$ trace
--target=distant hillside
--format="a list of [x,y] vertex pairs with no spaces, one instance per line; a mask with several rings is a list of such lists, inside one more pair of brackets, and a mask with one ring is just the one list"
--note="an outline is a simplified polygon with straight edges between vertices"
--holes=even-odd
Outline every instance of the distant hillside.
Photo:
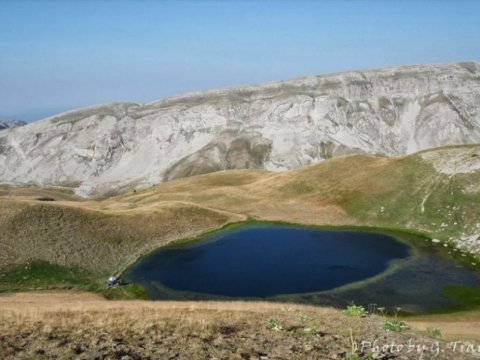
[[23,121],[11,120],[1,120],[0,118],[0,131],[2,130],[16,128],[16,127],[25,126],[27,123]]
[[129,103],[111,104],[71,111],[0,134],[0,183],[14,184],[58,185],[73,187],[80,196],[102,195],[116,191],[156,184],[166,180],[227,169],[262,169],[280,171],[301,167],[336,156],[354,153],[390,156],[403,155],[439,146],[480,143],[480,65],[475,63],[459,63],[447,65],[422,65],[332,74],[264,84],[189,94],[143,105]]

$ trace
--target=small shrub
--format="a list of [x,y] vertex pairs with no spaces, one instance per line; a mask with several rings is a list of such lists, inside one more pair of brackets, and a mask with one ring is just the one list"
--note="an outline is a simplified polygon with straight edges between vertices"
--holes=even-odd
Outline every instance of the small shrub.
[[401,308],[397,308],[395,312],[394,319],[390,320],[386,320],[383,326],[384,329],[388,331],[401,332],[402,332],[408,329],[408,326],[402,321],[398,319],[398,313],[400,312]]
[[278,320],[274,319],[270,319],[266,321],[267,328],[271,329],[275,331],[281,331],[283,330],[283,326],[280,324]]
[[364,307],[362,306],[351,305],[342,311],[342,313],[348,316],[357,317],[364,317],[368,315],[368,313]]
[[395,320],[388,320],[384,322],[383,328],[388,331],[401,332],[402,332],[408,329],[408,327],[404,322],[397,319],[393,319]]

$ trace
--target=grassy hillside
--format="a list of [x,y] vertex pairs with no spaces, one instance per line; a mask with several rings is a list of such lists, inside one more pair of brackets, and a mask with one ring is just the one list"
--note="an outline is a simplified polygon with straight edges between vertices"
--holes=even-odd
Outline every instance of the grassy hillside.
[[[71,270],[77,269],[88,272],[91,279],[101,279],[150,250],[173,240],[193,236],[229,223],[248,219],[278,221],[320,225],[347,225],[370,226],[420,232],[446,243],[471,263],[476,264],[477,260],[468,257],[467,251],[478,257],[480,250],[480,171],[476,168],[480,153],[480,146],[466,146],[433,150],[400,158],[386,158],[355,155],[336,158],[311,166],[283,173],[273,173],[257,170],[233,170],[174,180],[154,187],[100,200],[78,199],[66,190],[0,187],[0,270],[0,289],[22,288],[22,281],[17,281],[14,287],[4,274],[35,261],[45,261]],[[451,165],[460,161],[462,165],[452,174]],[[56,201],[40,201],[46,197]]]
[[[480,206],[480,145],[440,149],[395,159],[355,155],[337,158],[286,173],[273,173],[257,170],[226,171],[171,181],[154,187],[104,199],[90,200],[77,198],[67,189],[49,189],[0,187],[0,292],[36,289],[68,289],[101,291],[109,298],[141,298],[145,295],[142,288],[131,285],[102,290],[102,284],[106,277],[147,252],[171,241],[192,237],[228,224],[249,220],[281,221],[317,225],[369,226],[421,233],[445,246],[468,266],[479,267]],[[334,309],[286,304],[250,302],[109,302],[93,293],[57,292],[0,295],[0,357],[5,359],[28,358],[139,358],[149,356],[164,358],[232,358],[304,359],[315,358],[370,359],[374,348],[354,349],[364,341],[377,344],[409,344],[409,339],[430,349],[441,348],[444,352],[423,354],[440,359],[467,359],[476,357],[472,353],[452,350],[451,341],[479,339],[478,289],[452,287],[445,290],[453,297],[465,302],[469,311],[452,314],[409,317],[404,320],[411,329],[400,332],[384,329],[394,320],[380,316],[353,317]],[[377,354],[382,358],[418,359],[419,353]],[[470,342],[456,342],[460,346],[469,346]]]

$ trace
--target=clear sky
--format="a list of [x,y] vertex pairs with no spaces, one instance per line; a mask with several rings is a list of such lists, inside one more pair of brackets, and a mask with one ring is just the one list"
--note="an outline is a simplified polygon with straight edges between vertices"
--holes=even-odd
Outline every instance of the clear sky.
[[185,92],[241,84],[248,84],[346,70],[372,68],[403,64],[453,62],[465,60],[480,61],[480,1],[472,0],[441,1],[361,0],[337,1],[233,1],[175,1],[119,0],[115,1],[55,0],[0,0],[0,116],[30,120],[70,108],[114,101],[146,102]]

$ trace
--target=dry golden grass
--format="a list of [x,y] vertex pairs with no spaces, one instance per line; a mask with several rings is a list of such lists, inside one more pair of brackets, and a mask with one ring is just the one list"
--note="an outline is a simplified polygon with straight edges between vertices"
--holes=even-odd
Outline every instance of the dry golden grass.
[[[80,266],[98,277],[119,269],[147,251],[173,240],[193,236],[229,223],[248,219],[269,220],[321,225],[367,225],[421,230],[443,240],[467,226],[473,226],[480,215],[480,195],[462,194],[464,184],[478,183],[479,174],[455,177],[442,177],[415,156],[393,159],[354,155],[332,159],[313,166],[279,174],[256,170],[234,170],[175,180],[154,187],[99,200],[82,200],[64,190],[0,187],[0,269],[34,260],[43,260],[65,266]],[[348,318],[333,309],[253,302],[108,302],[95,294],[70,293],[35,293],[0,296],[0,358],[23,356],[27,358],[72,357],[104,351],[105,358],[155,356],[159,358],[257,358],[266,352],[270,358],[341,358],[349,354],[351,328],[356,339],[394,341],[405,341],[410,336],[422,340],[424,335],[384,333],[379,318],[358,319]],[[480,332],[477,312],[455,316],[416,317],[408,320],[416,328],[423,330],[428,327],[440,328],[446,338],[475,339]],[[286,329],[274,332],[264,325],[267,319],[277,319]],[[459,224],[441,230],[432,226],[447,220]],[[427,199],[425,212],[421,211],[421,202],[433,187],[436,192]],[[307,315],[315,320],[307,325],[299,321],[299,315]],[[460,216],[449,218],[452,205],[459,207]],[[302,332],[308,325],[320,333],[314,336]],[[53,202],[37,201],[40,196],[56,198]],[[469,358],[454,353],[455,358]]]
[[[80,356],[119,359],[126,355],[133,359],[148,358],[178,358],[201,359],[215,357],[229,359],[254,359],[264,356],[270,359],[342,359],[352,351],[351,339],[360,345],[362,341],[372,342],[376,339],[382,344],[401,343],[406,345],[411,337],[421,344],[433,344],[436,340],[414,332],[398,333],[387,332],[382,328],[383,318],[372,316],[361,318],[349,317],[334,309],[288,304],[277,304],[262,302],[186,302],[108,301],[92,294],[67,292],[17,293],[0,297],[0,354],[5,359],[13,359],[17,357],[40,358],[58,357],[64,359]],[[453,354],[459,359],[472,358],[466,354],[448,353],[439,355],[437,359],[450,359]],[[405,359],[418,359],[418,355],[404,352]],[[364,351],[364,355],[371,353],[369,349]],[[272,328],[271,323],[280,325]]]
[[409,323],[413,328],[418,329],[435,328],[440,329],[444,338],[453,340],[458,339],[466,339],[480,341],[480,310],[475,310],[473,311],[463,312],[450,314],[438,315],[414,316],[416,317],[409,318]]
[[[420,230],[442,240],[457,236],[459,231],[465,231],[476,226],[476,220],[480,214],[480,194],[464,195],[463,186],[479,180],[480,174],[474,173],[465,178],[441,176],[417,155],[400,158],[390,158],[353,155],[328,160],[319,164],[281,173],[274,173],[258,170],[232,170],[173,180],[157,186],[104,199],[91,200],[79,199],[64,190],[0,187],[0,268],[15,264],[21,264],[37,259],[65,266],[81,266],[96,274],[104,274],[116,271],[142,254],[176,239],[191,237],[226,224],[250,219],[255,220],[280,221],[318,225],[365,225],[392,228]],[[40,195],[57,199],[51,202],[38,201]],[[446,221],[450,222],[448,229],[437,225]],[[422,202],[427,196],[426,211],[422,210]],[[454,205],[458,208],[455,215],[448,208]]]
[[[118,270],[141,255],[172,240],[194,236],[229,223],[252,219],[289,221],[310,224],[354,224],[354,219],[333,202],[316,197],[308,199],[276,189],[283,184],[277,179],[284,176],[288,182],[289,174],[275,174],[254,170],[239,170],[218,173],[172,181],[155,187],[102,200],[85,200],[50,189],[20,188],[4,188],[0,195],[0,268],[10,265],[26,263],[34,259],[47,261],[64,266],[80,266],[100,275]],[[38,197],[47,195],[57,200],[49,202],[38,201]]]

